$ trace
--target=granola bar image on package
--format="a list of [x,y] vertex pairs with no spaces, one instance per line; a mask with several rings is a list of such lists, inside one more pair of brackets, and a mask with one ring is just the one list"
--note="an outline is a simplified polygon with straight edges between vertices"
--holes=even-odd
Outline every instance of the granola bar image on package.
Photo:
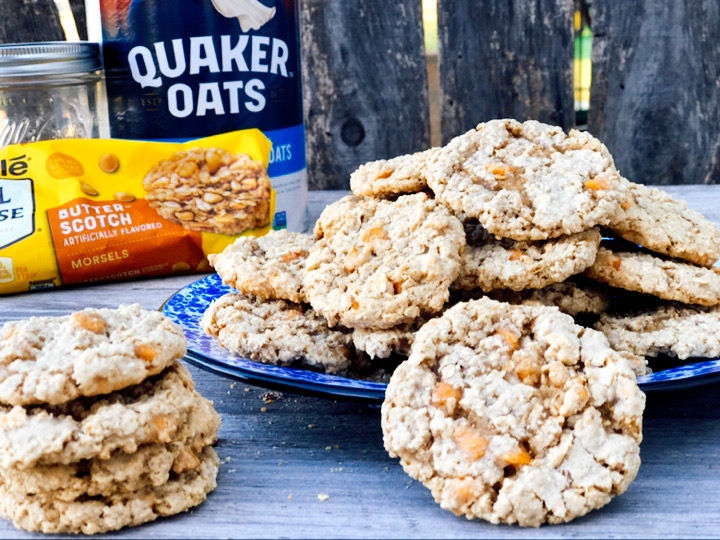
[[222,149],[198,147],[174,153],[171,157],[152,167],[143,180],[143,185],[147,193],[146,199],[161,217],[179,224],[188,230],[233,235],[268,224],[270,220],[270,204],[271,184],[264,165],[245,154],[232,154]]

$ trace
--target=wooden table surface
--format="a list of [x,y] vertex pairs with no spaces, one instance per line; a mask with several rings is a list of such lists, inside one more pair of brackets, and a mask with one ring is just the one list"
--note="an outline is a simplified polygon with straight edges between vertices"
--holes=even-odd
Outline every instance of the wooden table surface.
[[[428,490],[405,474],[396,459],[390,459],[383,448],[379,405],[284,393],[274,402],[266,403],[266,390],[241,381],[228,379],[188,365],[200,392],[213,401],[223,420],[216,449],[222,460],[217,487],[205,503],[187,513],[107,535],[112,537],[145,538],[472,538],[581,537],[720,537],[720,383],[682,390],[648,392],[640,470],[627,492],[606,506],[568,524],[531,529],[495,525],[454,516],[435,504]],[[123,303],[137,302],[149,309],[156,309],[178,289],[202,276],[194,275],[98,285],[0,297],[0,322],[35,315],[62,315],[88,306],[115,307]],[[720,224],[720,185],[662,187]],[[323,207],[346,192],[311,192],[308,223],[312,224]],[[0,538],[21,538],[39,536],[16,530],[9,521],[0,520]]]

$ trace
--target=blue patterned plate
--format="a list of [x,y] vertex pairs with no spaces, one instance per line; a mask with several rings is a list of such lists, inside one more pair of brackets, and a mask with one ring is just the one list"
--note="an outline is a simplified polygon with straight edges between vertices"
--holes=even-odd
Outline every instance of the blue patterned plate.
[[[267,387],[328,396],[353,398],[376,402],[382,402],[386,385],[382,383],[352,379],[295,368],[279,367],[255,362],[234,356],[219,345],[217,341],[204,333],[199,324],[204,312],[213,300],[233,290],[222,282],[217,274],[212,274],[188,285],[180,290],[163,305],[162,311],[183,328],[188,340],[188,352],[186,357],[188,361],[212,372]],[[682,388],[708,383],[720,376],[720,358],[699,363],[684,364],[637,378],[639,385],[645,391]]]

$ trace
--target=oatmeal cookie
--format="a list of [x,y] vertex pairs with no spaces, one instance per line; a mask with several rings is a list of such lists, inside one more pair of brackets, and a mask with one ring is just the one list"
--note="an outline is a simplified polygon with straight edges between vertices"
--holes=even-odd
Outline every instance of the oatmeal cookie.
[[458,213],[464,213],[479,220],[486,229],[497,236],[519,240],[542,240],[581,232],[589,228],[610,223],[622,205],[628,202],[629,196],[607,148],[588,133],[573,130],[566,134],[559,128],[533,121],[519,122],[508,118],[479,124],[477,128],[455,138],[444,147],[437,160],[428,166],[427,181],[439,200]]
[[614,315],[604,314],[594,327],[606,335],[614,349],[648,357],[655,357],[661,354],[672,356],[684,360],[692,357],[705,358],[716,358],[720,356],[720,308],[693,306],[675,303],[669,303],[653,310],[624,315]]
[[639,252],[614,252],[601,246],[594,264],[583,272],[586,276],[614,287],[651,295],[667,300],[673,300],[684,303],[711,306],[720,304],[720,274],[717,269],[698,266],[676,260],[670,260]]
[[43,403],[58,404],[83,396],[106,394],[137,383],[163,370],[185,354],[187,343],[181,328],[161,313],[142,309],[137,303],[113,309],[100,309],[88,308],[69,315],[57,317],[37,317],[5,323],[0,332],[3,338],[0,348],[0,404],[25,405]]
[[558,282],[539,289],[528,289],[520,291],[513,291],[506,289],[500,289],[488,292],[487,295],[496,300],[516,304],[521,304],[535,306],[556,306],[563,312],[573,316],[581,314],[593,314],[598,315],[606,311],[610,305],[610,298],[608,293],[600,288],[568,281]]
[[448,299],[450,284],[457,278],[460,268],[460,256],[466,241],[461,222],[444,207],[423,193],[402,196],[393,201],[374,198],[346,197],[326,207],[315,225],[316,242],[307,260],[304,287],[309,303],[333,326],[339,323],[348,327],[385,329],[413,321],[421,316],[439,311]]
[[231,154],[221,148],[197,148],[177,152],[151,169],[142,181],[147,192],[146,199],[151,207],[155,209],[160,216],[189,230],[234,235],[239,234],[246,230],[264,226],[270,222],[270,205],[271,183],[262,163],[245,154]]
[[33,495],[51,496],[55,499],[69,502],[83,496],[92,497],[139,491],[146,488],[158,487],[168,482],[172,476],[189,469],[196,469],[200,464],[198,457],[204,447],[213,442],[217,434],[217,428],[214,433],[209,432],[184,440],[179,440],[168,443],[152,443],[141,446],[136,452],[128,454],[119,449],[106,460],[95,458],[65,465],[42,465],[23,470],[13,469],[0,469],[0,477],[8,491]]
[[642,437],[642,420],[645,398],[625,357],[611,348],[602,333],[576,325],[571,317],[551,307],[514,306],[485,298],[456,305],[418,331],[409,359],[401,364],[391,378],[382,407],[382,426],[385,447],[392,457],[399,457],[405,471],[430,489],[436,501],[444,508],[465,517],[528,526],[566,522],[608,503],[613,496],[623,493],[635,477],[640,465],[639,447]]
[[360,196],[385,196],[419,192],[427,188],[426,169],[429,163],[435,160],[439,154],[441,148],[432,148],[425,151],[399,156],[393,158],[374,161],[363,164],[350,175],[350,187],[353,194]]
[[313,236],[281,230],[268,232],[265,236],[259,237],[246,236],[240,237],[218,254],[207,256],[210,262],[224,282],[240,292],[254,295],[261,299],[283,299],[298,303],[306,301],[302,283],[306,258],[314,243]]
[[176,362],[162,374],[101,398],[84,398],[56,406],[0,407],[0,467],[24,469],[37,465],[50,464],[67,464],[94,458],[107,459],[118,449],[128,453],[136,452],[139,445],[158,442],[168,443],[178,438],[189,438],[199,434],[213,434],[217,429],[218,417],[210,402],[195,391],[192,379],[186,368]]
[[467,244],[463,253],[461,272],[453,287],[461,289],[472,289],[479,288],[486,292],[496,289],[538,289],[550,284],[564,281],[568,277],[579,273],[593,264],[601,238],[599,230],[595,228],[545,241],[518,241],[490,238],[479,244]]
[[627,181],[628,188],[633,198],[633,204],[624,206],[608,226],[612,230],[627,240],[637,243],[652,251],[687,261],[702,266],[712,266],[720,257],[720,229],[700,213],[688,208],[686,202],[674,198],[662,190]]
[[181,513],[205,501],[208,494],[217,486],[216,479],[219,468],[219,459],[213,448],[208,445],[199,456],[200,464],[196,468],[185,470],[160,486],[146,487],[134,492],[123,492],[91,498],[81,497],[72,501],[63,501],[46,494],[28,494],[10,491],[6,485],[0,486],[0,514],[12,520],[16,527],[30,531],[49,533],[74,533],[95,534],[153,521],[159,517]]
[[259,362],[283,366],[300,365],[339,374],[345,373],[351,364],[350,334],[339,329],[331,329],[324,320],[314,310],[303,305],[281,300],[262,301],[251,295],[228,293],[213,301],[203,315],[201,326],[206,333],[218,339],[220,344],[234,354]]

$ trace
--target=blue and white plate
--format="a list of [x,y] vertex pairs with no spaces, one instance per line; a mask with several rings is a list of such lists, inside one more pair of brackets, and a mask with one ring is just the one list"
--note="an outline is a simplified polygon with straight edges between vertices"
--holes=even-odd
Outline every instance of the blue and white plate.
[[[200,321],[204,312],[212,301],[231,291],[230,287],[224,285],[217,274],[213,274],[192,283],[181,289],[164,304],[162,311],[183,328],[188,340],[188,350],[186,360],[212,372],[271,388],[336,397],[344,397],[376,402],[382,402],[386,386],[384,383],[359,380],[294,368],[280,367],[255,362],[232,355],[218,344],[217,340],[205,334],[200,327]],[[638,378],[639,385],[645,391],[668,389],[678,389],[707,383],[720,377],[720,358],[699,363],[690,363],[656,372]]]

